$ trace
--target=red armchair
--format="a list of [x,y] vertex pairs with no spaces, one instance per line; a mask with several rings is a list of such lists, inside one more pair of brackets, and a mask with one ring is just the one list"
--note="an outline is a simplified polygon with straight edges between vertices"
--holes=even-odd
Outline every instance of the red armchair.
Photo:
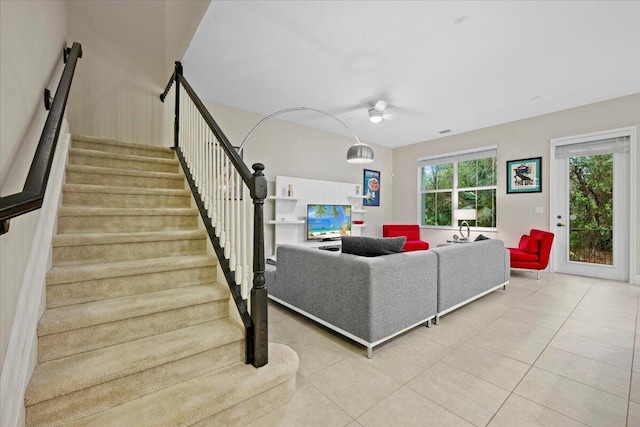
[[429,243],[425,241],[420,240],[420,230],[418,225],[411,225],[390,224],[386,225],[383,225],[383,237],[395,237],[406,236],[407,239],[403,248],[403,251],[408,252],[408,251],[427,250],[429,249]]
[[509,248],[511,259],[511,268],[518,269],[535,270],[537,273],[537,278],[540,279],[539,271],[543,270],[547,267],[550,255],[554,234],[543,230],[531,229],[530,234],[522,236],[519,243],[518,248]]

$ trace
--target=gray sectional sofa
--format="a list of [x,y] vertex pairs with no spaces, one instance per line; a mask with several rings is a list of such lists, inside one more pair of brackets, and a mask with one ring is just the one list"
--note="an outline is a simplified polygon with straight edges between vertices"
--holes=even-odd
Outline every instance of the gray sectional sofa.
[[509,256],[502,242],[494,239],[470,244],[458,244],[426,251],[407,252],[376,257],[365,257],[298,246],[282,245],[277,248],[277,268],[267,266],[266,285],[271,299],[328,327],[365,346],[370,359],[375,346],[414,327],[424,324],[429,325],[431,320],[483,295],[506,285],[509,278]]
[[436,319],[436,324],[440,316],[500,288],[506,289],[510,276],[510,253],[504,246],[503,242],[499,240],[483,240],[478,242],[468,243],[460,243],[437,247],[429,251],[436,255],[438,267],[438,315]]

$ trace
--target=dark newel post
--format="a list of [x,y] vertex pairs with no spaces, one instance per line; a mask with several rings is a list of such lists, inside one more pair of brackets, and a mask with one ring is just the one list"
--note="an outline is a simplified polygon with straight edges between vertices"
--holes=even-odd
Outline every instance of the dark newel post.
[[254,206],[254,250],[253,269],[254,273],[253,282],[253,287],[251,291],[251,315],[254,326],[254,353],[253,364],[256,368],[268,364],[268,337],[267,294],[264,275],[265,269],[264,240],[264,224],[263,209],[264,201],[267,195],[267,182],[263,173],[264,165],[260,163],[256,163],[252,165],[254,172],[252,178],[252,182],[251,189]]
[[176,88],[175,99],[175,111],[174,134],[174,148],[178,149],[179,133],[179,115],[180,93],[180,81],[178,76],[182,76],[183,72],[183,68],[180,61],[175,61],[175,73],[174,71]]

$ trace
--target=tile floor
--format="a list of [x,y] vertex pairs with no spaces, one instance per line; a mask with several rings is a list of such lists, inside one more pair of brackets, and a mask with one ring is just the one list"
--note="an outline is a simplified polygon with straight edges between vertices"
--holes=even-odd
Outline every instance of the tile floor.
[[275,303],[270,303],[270,341],[287,344],[297,352],[300,360],[296,393],[290,402],[255,422],[250,426],[486,426],[640,426],[640,333],[639,306],[640,286],[568,275],[544,274],[539,282],[528,272],[513,272],[507,291],[497,291],[443,317],[439,326],[416,328],[374,349],[374,359],[367,359],[363,347]]

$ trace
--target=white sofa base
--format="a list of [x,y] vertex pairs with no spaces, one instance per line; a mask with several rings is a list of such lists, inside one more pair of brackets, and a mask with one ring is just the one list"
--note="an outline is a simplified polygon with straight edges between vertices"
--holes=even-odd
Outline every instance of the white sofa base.
[[429,328],[431,324],[431,320],[437,319],[435,315],[427,318],[395,333],[374,342],[369,342],[358,337],[317,317],[273,296],[269,295],[270,299],[292,310],[297,312],[314,321],[366,347],[367,349],[367,358],[371,359],[373,356],[373,348],[378,345],[406,332],[407,331],[424,324]]

